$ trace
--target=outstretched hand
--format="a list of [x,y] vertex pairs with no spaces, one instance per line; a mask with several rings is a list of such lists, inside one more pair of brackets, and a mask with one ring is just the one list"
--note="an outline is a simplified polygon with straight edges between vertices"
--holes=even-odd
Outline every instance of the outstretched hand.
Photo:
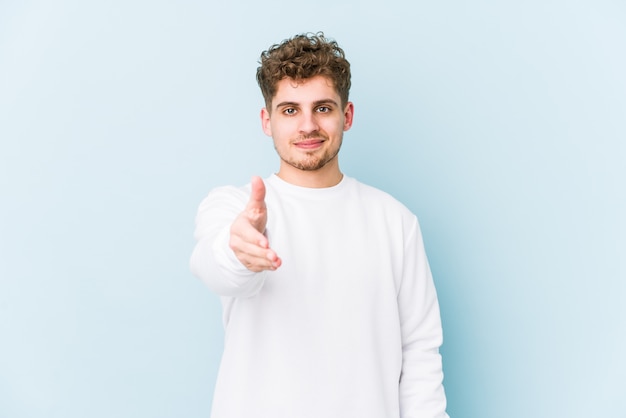
[[281,264],[281,260],[277,255],[269,246],[269,242],[266,236],[264,235],[267,222],[267,208],[265,202],[265,185],[260,177],[254,176],[251,181],[251,194],[247,205],[243,212],[240,213],[231,226],[230,233],[230,247],[234,252],[236,256],[246,268],[254,272],[260,272],[266,270],[276,270]]

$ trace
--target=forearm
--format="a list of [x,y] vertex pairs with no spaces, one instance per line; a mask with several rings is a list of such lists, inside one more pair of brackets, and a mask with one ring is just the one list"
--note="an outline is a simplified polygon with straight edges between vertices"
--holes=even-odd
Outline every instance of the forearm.
[[220,296],[239,297],[247,297],[256,294],[262,286],[265,278],[265,273],[255,273],[247,269],[237,258],[229,246],[230,226],[245,203],[246,196],[240,189],[230,188],[222,188],[211,192],[203,201],[198,210],[195,233],[196,244],[191,257],[190,266],[192,273],[200,279],[212,290]]
[[439,351],[440,339],[433,334],[432,338],[427,341],[423,340],[403,349],[403,363],[399,389],[400,397],[401,418],[446,418],[446,398],[443,386],[443,375],[441,358]]
[[191,256],[190,266],[193,274],[204,282],[212,291],[221,296],[238,297],[247,297],[256,294],[264,284],[265,272],[255,273],[245,268],[236,258],[228,246],[227,241],[228,237],[221,233],[214,237],[206,237],[198,241]]
[[400,382],[400,405],[402,418],[446,418],[446,400],[443,384],[442,360],[438,350],[443,341],[440,314],[436,291],[424,249],[419,226],[417,222],[405,249],[405,261],[403,282],[398,297],[401,318],[403,359],[402,372]]

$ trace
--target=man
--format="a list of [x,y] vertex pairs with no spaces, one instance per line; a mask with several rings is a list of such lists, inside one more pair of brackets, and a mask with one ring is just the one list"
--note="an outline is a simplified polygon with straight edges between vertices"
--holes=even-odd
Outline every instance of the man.
[[191,261],[192,271],[222,298],[225,333],[225,345],[213,402],[212,418],[446,418],[441,359],[438,350],[443,340],[437,299],[416,216],[391,196],[341,174],[338,157],[344,131],[351,129],[355,107],[347,100],[350,86],[350,66],[339,46],[319,33],[296,36],[264,52],[256,75],[267,106],[260,111],[264,134],[271,136],[280,159],[279,171],[264,180],[256,177],[244,188],[224,187],[213,190],[200,205],[196,221],[196,244]]

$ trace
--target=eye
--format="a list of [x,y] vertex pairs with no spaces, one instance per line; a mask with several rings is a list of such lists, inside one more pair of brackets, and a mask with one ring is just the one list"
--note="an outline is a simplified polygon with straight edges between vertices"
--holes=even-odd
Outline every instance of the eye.
[[283,113],[288,116],[295,115],[296,111],[296,109],[294,108],[287,108],[283,110]]
[[331,111],[331,108],[327,106],[321,106],[317,108],[317,112],[322,113],[327,113]]

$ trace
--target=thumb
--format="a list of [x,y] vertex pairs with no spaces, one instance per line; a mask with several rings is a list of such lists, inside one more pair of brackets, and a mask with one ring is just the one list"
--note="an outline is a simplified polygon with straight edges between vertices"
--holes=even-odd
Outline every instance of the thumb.
[[250,199],[248,204],[248,208],[261,209],[265,209],[265,202],[264,202],[266,191],[264,183],[262,179],[258,176],[254,176],[251,180],[251,192]]

